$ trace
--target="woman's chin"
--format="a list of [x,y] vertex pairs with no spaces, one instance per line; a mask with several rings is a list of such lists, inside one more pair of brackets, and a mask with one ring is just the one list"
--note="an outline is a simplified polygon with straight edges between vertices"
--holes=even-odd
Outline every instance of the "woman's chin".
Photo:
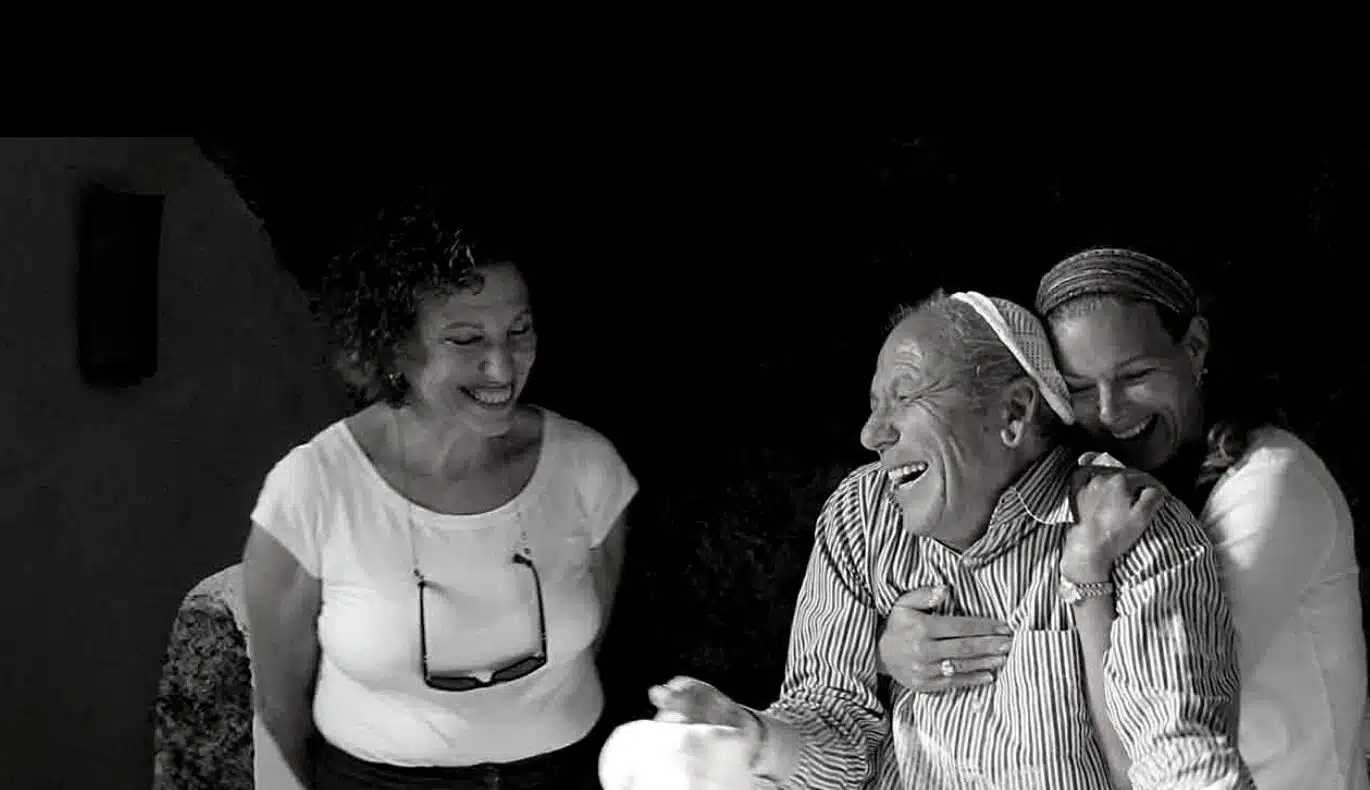
[[494,409],[467,401],[452,411],[453,418],[477,435],[486,438],[494,438],[508,433],[513,429],[518,411],[516,402],[512,401],[504,408]]
[[489,437],[501,436],[508,433],[514,428],[515,414],[512,408],[508,413],[496,416],[484,415],[476,415],[476,418],[468,421],[481,435]]

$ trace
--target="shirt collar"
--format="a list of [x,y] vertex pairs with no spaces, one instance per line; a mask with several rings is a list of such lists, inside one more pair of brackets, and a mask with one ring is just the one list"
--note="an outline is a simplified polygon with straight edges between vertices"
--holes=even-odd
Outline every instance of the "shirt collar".
[[962,561],[972,567],[985,565],[1011,548],[1038,525],[1070,525],[1076,521],[1070,494],[1071,475],[1075,466],[1068,448],[1057,447],[1035,461],[1008,488],[1000,498],[992,514],[985,534],[961,554]]
[[989,527],[1026,515],[1038,524],[1057,525],[1070,525],[1076,521],[1070,495],[1070,483],[1075,464],[1071,461],[1072,454],[1068,448],[1058,446],[1034,462],[1001,496],[990,518]]

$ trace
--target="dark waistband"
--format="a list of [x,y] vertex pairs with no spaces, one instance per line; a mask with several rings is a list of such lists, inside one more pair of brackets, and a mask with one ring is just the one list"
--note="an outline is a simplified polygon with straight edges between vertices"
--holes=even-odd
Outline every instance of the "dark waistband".
[[315,763],[323,774],[340,774],[379,787],[400,786],[422,786],[426,782],[440,783],[446,781],[475,779],[494,776],[510,779],[592,770],[597,761],[598,746],[602,744],[601,729],[597,727],[579,741],[552,751],[507,762],[490,762],[461,766],[402,766],[368,761],[355,756],[321,738]]

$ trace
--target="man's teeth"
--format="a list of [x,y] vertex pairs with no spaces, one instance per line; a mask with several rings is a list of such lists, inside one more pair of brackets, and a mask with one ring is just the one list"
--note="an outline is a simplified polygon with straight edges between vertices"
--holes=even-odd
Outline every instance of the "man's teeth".
[[1155,415],[1144,420],[1133,428],[1124,432],[1119,433],[1115,432],[1114,437],[1121,440],[1128,440],[1136,437],[1143,433],[1148,428],[1149,428],[1155,419]]
[[928,464],[924,462],[917,462],[908,464],[889,470],[887,474],[893,485],[900,486],[911,482],[915,480],[927,470]]
[[512,387],[503,387],[499,388],[465,389],[475,400],[485,405],[496,406],[505,404],[511,399],[513,394]]

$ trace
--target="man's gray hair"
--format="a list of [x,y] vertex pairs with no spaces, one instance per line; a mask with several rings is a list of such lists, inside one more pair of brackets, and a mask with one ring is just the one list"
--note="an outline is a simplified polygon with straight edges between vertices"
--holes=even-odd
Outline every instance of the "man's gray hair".
[[1055,437],[1060,429],[1061,421],[1048,404],[1040,388],[986,321],[971,305],[951,297],[941,288],[914,305],[901,307],[892,315],[887,327],[887,333],[909,317],[916,315],[933,318],[942,329],[938,350],[949,366],[950,375],[958,390],[968,397],[976,409],[987,409],[1016,379],[1025,378],[1038,390],[1038,405],[1035,422],[1045,437]]

